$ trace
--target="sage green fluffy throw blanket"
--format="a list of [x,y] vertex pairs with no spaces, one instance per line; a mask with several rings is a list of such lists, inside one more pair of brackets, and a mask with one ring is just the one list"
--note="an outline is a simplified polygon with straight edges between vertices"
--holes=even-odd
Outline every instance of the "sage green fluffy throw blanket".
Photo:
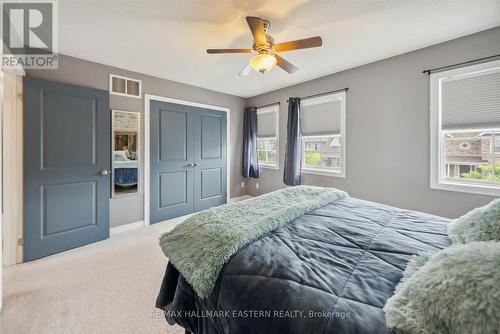
[[410,262],[399,285],[396,287],[394,295],[389,299],[384,307],[387,325],[399,334],[500,334],[500,292],[498,288],[500,280],[500,242],[488,241],[486,242],[471,242],[464,245],[451,246],[433,255],[428,254],[418,257]]
[[266,233],[271,231],[284,224],[292,221],[306,213],[321,207],[330,202],[348,196],[345,192],[336,189],[310,186],[297,186],[280,190],[242,201],[228,204],[206,210],[192,216],[176,227],[170,232],[163,234],[160,238],[160,245],[164,253],[179,272],[185,277],[199,297],[204,298],[209,296],[215,286],[218,276],[224,265],[238,250]]

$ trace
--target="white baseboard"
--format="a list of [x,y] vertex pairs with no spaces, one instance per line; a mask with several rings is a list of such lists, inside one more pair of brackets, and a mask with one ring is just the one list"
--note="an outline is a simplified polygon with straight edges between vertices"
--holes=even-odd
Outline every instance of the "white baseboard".
[[[127,231],[133,230],[139,228],[144,227],[144,221],[140,221],[132,223],[131,223],[110,228],[110,235],[114,235]],[[177,224],[183,221],[187,218],[194,214],[189,214],[187,215],[170,219],[166,221],[159,223],[169,222],[167,223]],[[229,203],[235,202],[251,198],[254,196],[247,195],[241,195],[243,196],[234,197],[229,200]]]
[[110,235],[114,235],[127,231],[133,230],[139,228],[144,227],[144,221],[137,221],[139,222],[135,222],[110,228]]
[[241,195],[243,196],[234,197],[229,200],[229,203],[235,202],[243,200],[250,198],[254,197],[253,196],[247,195]]
[[172,228],[176,225],[182,223],[183,221],[196,213],[191,213],[189,214],[177,217],[172,218],[167,220],[158,222],[153,225],[162,224],[168,224],[172,226]]

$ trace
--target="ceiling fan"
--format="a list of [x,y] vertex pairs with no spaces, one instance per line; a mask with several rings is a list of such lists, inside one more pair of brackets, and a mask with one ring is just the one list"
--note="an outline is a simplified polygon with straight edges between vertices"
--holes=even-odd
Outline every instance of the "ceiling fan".
[[245,76],[251,72],[252,68],[258,72],[263,74],[271,69],[276,65],[280,67],[290,74],[294,73],[298,68],[281,57],[275,52],[282,52],[317,47],[322,46],[322,40],[320,36],[274,44],[274,39],[268,34],[270,26],[270,22],[261,18],[249,16],[246,19],[253,37],[253,44],[252,49],[207,49],[207,54],[236,53],[254,53],[248,64],[241,70],[240,75]]

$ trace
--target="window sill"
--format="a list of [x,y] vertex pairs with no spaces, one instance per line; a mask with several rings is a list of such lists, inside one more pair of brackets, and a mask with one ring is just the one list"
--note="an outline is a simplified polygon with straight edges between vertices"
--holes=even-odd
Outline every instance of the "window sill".
[[341,172],[332,171],[322,170],[313,169],[303,168],[301,172],[304,174],[316,175],[325,176],[336,177],[341,178],[345,178],[345,173]]
[[263,163],[259,164],[259,169],[265,169],[278,170],[279,168],[279,166],[277,165],[272,165],[262,164]]
[[496,197],[500,196],[500,187],[490,186],[492,185],[468,184],[459,182],[447,181],[441,181],[437,182],[431,182],[430,188],[433,189],[449,191],[460,192],[475,194],[492,196],[496,196]]

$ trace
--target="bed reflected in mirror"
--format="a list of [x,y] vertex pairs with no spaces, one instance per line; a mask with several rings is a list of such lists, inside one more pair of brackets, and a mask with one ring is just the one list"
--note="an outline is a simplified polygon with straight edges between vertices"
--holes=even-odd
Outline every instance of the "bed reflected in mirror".
[[123,111],[117,110],[112,110],[112,166],[113,174],[112,197],[116,197],[129,194],[137,194],[140,190],[140,171],[139,148],[139,130],[140,114],[136,112]]

